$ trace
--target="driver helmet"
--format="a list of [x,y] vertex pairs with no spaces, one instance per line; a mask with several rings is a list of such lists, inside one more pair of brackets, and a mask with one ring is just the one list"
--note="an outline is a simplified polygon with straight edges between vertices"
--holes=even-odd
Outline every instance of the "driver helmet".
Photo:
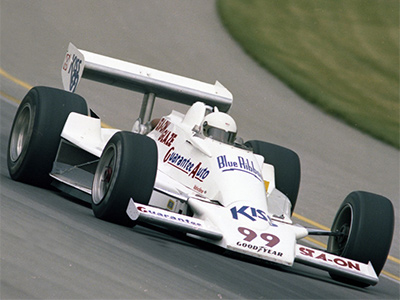
[[221,112],[215,107],[214,111],[205,116],[202,123],[202,129],[204,136],[209,137],[215,140],[225,143],[229,144],[233,144],[235,140],[237,132],[237,127],[235,122],[233,118],[229,115],[225,113]]

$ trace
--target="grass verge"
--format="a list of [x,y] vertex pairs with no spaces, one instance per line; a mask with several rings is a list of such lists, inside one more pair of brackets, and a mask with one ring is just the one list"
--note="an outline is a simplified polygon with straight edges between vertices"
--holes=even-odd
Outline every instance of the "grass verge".
[[223,23],[227,29],[249,55],[307,100],[318,105],[325,111],[340,118],[351,125],[395,147],[400,149],[399,59],[399,1],[395,0],[321,0],[317,1],[301,0],[217,0],[218,10]]

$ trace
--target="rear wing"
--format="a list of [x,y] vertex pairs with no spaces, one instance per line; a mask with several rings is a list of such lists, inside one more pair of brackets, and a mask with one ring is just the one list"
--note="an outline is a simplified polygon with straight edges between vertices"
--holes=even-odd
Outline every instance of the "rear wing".
[[230,109],[233,100],[232,95],[224,86],[217,81],[214,85],[139,65],[79,49],[70,42],[61,71],[64,90],[74,92],[81,78],[85,78],[106,84],[130,90],[144,94],[141,116],[143,120],[146,110],[150,110],[150,115],[156,97],[165,99],[184,104],[189,105],[199,101],[211,106],[217,106],[220,111],[226,112]]

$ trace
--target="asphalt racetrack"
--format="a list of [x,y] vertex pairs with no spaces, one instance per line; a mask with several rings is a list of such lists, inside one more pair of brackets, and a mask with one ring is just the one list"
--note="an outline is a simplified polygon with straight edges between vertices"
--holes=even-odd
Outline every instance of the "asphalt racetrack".
[[[98,220],[87,206],[55,191],[44,190],[12,181],[7,173],[6,150],[11,123],[17,108],[12,99],[22,100],[29,86],[43,85],[61,88],[61,64],[70,41],[80,48],[210,83],[218,80],[234,94],[234,103],[231,113],[239,126],[239,134],[244,140],[259,139],[279,144],[295,150],[300,155],[302,166],[302,183],[295,213],[329,228],[341,201],[353,190],[364,190],[383,195],[391,199],[395,207],[396,225],[391,252],[384,271],[399,278],[399,151],[367,136],[326,115],[304,101],[252,61],[228,35],[218,19],[214,1],[179,0],[161,1],[40,1],[0,0],[1,20],[0,60],[1,72],[1,176],[1,245],[0,258],[1,276],[0,299],[18,298],[87,299],[283,299],[399,299],[399,281],[383,274],[378,285],[363,290],[333,281],[326,272],[299,265],[289,268],[270,267],[221,255],[189,240],[141,226],[130,229]],[[130,130],[137,117],[142,95],[83,80],[77,91],[109,126]],[[185,112],[186,107],[161,100],[156,103],[154,117],[167,113],[173,108]]]

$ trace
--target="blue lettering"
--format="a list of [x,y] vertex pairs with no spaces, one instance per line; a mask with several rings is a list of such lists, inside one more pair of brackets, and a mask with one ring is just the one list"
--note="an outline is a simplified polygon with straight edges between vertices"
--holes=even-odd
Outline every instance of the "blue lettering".
[[253,217],[257,217],[256,210],[255,208],[251,208],[252,215]]
[[70,85],[69,89],[71,92],[75,92],[75,90],[78,84],[79,80],[79,76],[80,66],[82,62],[82,60],[81,60],[74,54],[72,58],[72,61],[69,68],[68,73],[70,73]]
[[258,219],[259,218],[268,222],[269,222],[268,216],[265,215],[267,214],[263,211],[259,209],[257,211],[258,215]]
[[236,207],[234,207],[230,209],[232,214],[232,217],[237,220],[238,218],[237,210]]
[[[266,212],[260,209],[257,209],[253,207],[245,206],[243,206],[238,209],[237,207],[233,207],[230,209],[233,219],[238,219],[240,214],[241,215],[253,221],[257,221],[255,220],[260,219],[267,222],[272,226],[277,227],[277,225],[273,223],[272,222],[271,218],[268,216]],[[250,207],[250,213],[246,212]]]
[[221,168],[225,167],[224,157],[226,156],[220,156],[216,158],[218,159],[217,160],[219,168]]
[[240,156],[237,157],[237,161],[228,161],[225,155],[221,156],[217,156],[217,162],[219,169],[222,169],[222,172],[233,171],[241,171],[249,174],[255,177],[259,180],[261,181],[262,177],[260,172],[255,168],[254,163],[253,161],[249,161],[249,159],[246,159]]
[[238,214],[240,214],[248,218],[252,221],[253,221],[257,220],[250,215],[246,213],[247,208],[249,208],[249,206],[242,206],[238,211],[236,208],[236,207],[231,208],[232,217],[235,219],[238,219]]

